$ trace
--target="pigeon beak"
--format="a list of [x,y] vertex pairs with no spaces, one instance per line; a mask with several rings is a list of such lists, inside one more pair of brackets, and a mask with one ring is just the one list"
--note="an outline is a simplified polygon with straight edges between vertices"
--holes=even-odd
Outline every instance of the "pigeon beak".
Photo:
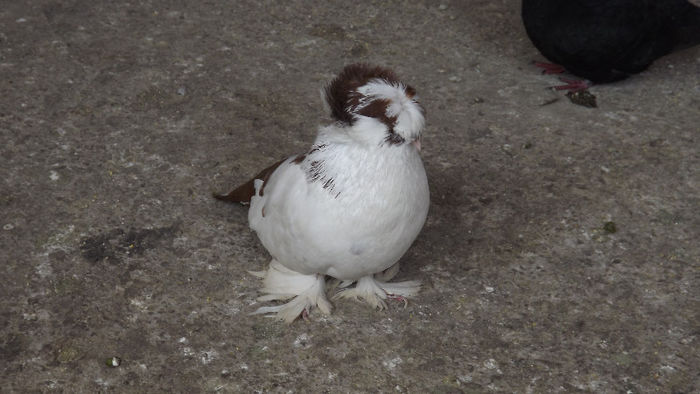
[[415,139],[411,142],[412,145],[416,147],[416,148],[420,153],[421,149],[421,138],[419,137]]

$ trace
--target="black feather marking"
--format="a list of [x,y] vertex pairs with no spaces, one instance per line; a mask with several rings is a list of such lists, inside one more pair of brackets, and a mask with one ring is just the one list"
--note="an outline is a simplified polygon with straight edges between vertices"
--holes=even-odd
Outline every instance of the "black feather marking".
[[404,138],[400,135],[396,133],[392,132],[385,138],[385,142],[389,144],[390,145],[398,145],[402,144],[406,142]]

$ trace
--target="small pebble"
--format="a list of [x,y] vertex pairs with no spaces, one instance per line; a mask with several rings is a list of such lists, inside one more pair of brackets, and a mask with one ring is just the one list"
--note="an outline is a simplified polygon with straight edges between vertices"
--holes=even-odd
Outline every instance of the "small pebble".
[[596,96],[591,93],[587,90],[580,90],[578,91],[569,91],[566,95],[572,103],[582,106],[590,108],[597,108]]
[[603,228],[606,233],[610,233],[611,234],[616,233],[617,230],[615,222],[609,221],[604,224]]
[[111,357],[106,360],[105,364],[110,367],[116,367],[120,366],[122,360],[118,357]]

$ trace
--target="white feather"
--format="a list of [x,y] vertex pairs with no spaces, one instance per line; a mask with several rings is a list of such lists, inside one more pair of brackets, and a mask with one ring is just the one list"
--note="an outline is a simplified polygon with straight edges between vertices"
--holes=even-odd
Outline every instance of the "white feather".
[[[385,270],[397,262],[410,246],[422,227],[428,212],[429,200],[427,178],[417,150],[409,145],[399,147],[385,146],[364,147],[357,144],[334,144],[300,165],[292,163],[292,158],[281,164],[265,185],[264,196],[256,195],[251,202],[249,217],[251,228],[255,230],[263,244],[273,257],[292,270],[306,274],[321,273],[343,280],[353,280]],[[313,161],[324,161],[327,179],[333,179],[333,189],[323,188],[323,182],[308,182],[304,164]],[[316,145],[327,142],[319,139]]]
[[260,314],[275,313],[278,318],[290,323],[306,310],[316,306],[325,314],[330,314],[331,306],[325,295],[325,278],[320,275],[304,275],[290,270],[273,259],[263,279],[264,286],[262,292],[268,294],[257,298],[258,301],[286,300],[292,298],[290,302],[278,306],[258,308],[253,314]]
[[[429,194],[427,178],[416,144],[407,143],[417,139],[424,125],[422,110],[405,92],[405,87],[380,80],[374,80],[357,90],[366,97],[391,100],[386,116],[397,118],[394,130],[408,142],[397,144],[387,144],[388,127],[377,119],[358,115],[352,126],[337,124],[321,128],[313,148],[301,162],[292,156],[280,165],[263,185],[261,180],[255,181],[255,194],[250,202],[249,217],[250,225],[274,259],[264,274],[264,294],[259,301],[293,299],[285,305],[259,308],[255,313],[272,313],[286,321],[291,321],[306,309],[316,305],[326,314],[332,309],[325,296],[324,274],[341,280],[342,289],[357,281],[357,286],[340,292],[338,296],[364,299],[375,307],[383,308],[388,294],[412,296],[421,288],[419,282],[385,283],[398,272],[398,261],[416,238],[426,220],[429,204]],[[365,100],[358,105],[368,105]]]
[[407,96],[405,92],[407,88],[402,84],[391,84],[381,80],[374,80],[359,88],[357,92],[364,96],[360,101],[357,110],[361,109],[375,99],[381,99],[390,100],[391,102],[387,109],[386,114],[389,117],[397,116],[397,120],[394,130],[408,141],[413,140],[417,138],[424,126],[425,119],[421,110],[414,99]]

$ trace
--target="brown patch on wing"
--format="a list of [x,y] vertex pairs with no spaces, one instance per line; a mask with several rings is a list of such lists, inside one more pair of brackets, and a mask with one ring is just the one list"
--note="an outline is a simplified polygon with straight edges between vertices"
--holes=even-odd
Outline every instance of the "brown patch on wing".
[[263,184],[260,190],[260,195],[263,196],[265,185],[274,171],[287,159],[283,159],[266,168],[259,173],[249,181],[241,185],[229,193],[224,195],[214,193],[213,197],[219,200],[236,203],[249,204],[255,193],[254,181],[257,179],[262,179]]
[[325,149],[328,146],[325,144],[320,144],[318,145],[314,145],[310,151],[307,153],[310,155],[318,151]]

